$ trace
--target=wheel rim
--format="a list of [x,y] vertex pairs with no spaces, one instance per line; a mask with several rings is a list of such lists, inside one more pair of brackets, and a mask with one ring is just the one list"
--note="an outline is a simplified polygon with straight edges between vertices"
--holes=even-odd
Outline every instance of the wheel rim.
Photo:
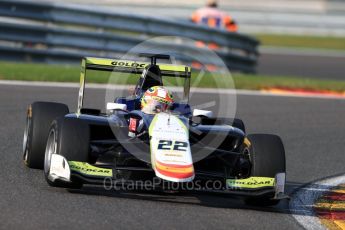
[[27,117],[26,126],[24,131],[23,144],[23,159],[26,164],[27,164],[29,152],[28,145],[30,133],[31,119],[30,117]]
[[44,171],[48,176],[49,172],[51,163],[51,157],[56,151],[56,138],[55,131],[53,130],[51,130],[48,137],[45,153],[44,167]]

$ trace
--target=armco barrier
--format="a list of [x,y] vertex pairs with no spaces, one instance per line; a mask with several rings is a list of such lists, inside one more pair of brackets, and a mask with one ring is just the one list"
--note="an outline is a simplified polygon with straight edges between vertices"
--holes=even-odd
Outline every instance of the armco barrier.
[[[255,72],[258,55],[257,47],[258,41],[248,36],[182,22],[144,16],[105,12],[63,5],[4,0],[0,2],[0,16],[8,20],[0,20],[0,47],[1,53],[0,58],[7,59],[6,57],[21,60],[33,60],[45,62],[68,62],[79,61],[80,57],[85,56],[116,57],[126,52],[138,44],[150,38],[158,36],[176,36],[205,42],[206,43],[217,43],[220,47],[216,52],[231,70],[247,72]],[[195,43],[185,44],[175,40],[169,41],[158,41],[146,43],[156,52],[168,52],[173,50],[176,59],[187,63],[192,61],[192,57],[198,57],[203,63],[217,65],[213,60],[207,57],[207,49],[195,47]]]

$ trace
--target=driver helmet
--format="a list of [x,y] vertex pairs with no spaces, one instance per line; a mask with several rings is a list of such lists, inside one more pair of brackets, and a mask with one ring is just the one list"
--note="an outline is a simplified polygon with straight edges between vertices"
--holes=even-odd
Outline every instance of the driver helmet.
[[141,108],[144,113],[151,114],[156,114],[162,112],[166,112],[171,106],[174,102],[172,94],[168,92],[168,90],[161,86],[154,86],[147,89],[147,90],[143,95],[141,99]]

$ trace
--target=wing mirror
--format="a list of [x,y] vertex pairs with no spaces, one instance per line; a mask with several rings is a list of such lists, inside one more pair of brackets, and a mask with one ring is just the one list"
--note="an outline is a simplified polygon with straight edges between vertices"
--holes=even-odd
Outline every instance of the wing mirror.
[[109,102],[108,104],[107,102],[106,110],[110,112],[113,112],[115,110],[125,110],[123,111],[127,110],[127,105],[125,104],[115,103]]
[[193,112],[193,117],[202,116],[209,118],[213,118],[213,112],[211,111],[206,110],[194,109]]

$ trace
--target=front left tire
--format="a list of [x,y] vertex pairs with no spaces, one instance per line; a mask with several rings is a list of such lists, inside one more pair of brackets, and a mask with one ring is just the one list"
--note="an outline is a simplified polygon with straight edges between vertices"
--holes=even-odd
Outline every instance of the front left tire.
[[[274,178],[277,173],[286,173],[286,164],[285,151],[283,143],[280,137],[276,135],[264,134],[252,134],[247,136],[247,137],[251,144],[249,147],[249,154],[252,165],[251,176],[254,177],[267,177]],[[246,204],[257,206],[271,206],[276,205],[281,201],[273,199],[274,194],[256,197],[252,197],[245,200]]]

